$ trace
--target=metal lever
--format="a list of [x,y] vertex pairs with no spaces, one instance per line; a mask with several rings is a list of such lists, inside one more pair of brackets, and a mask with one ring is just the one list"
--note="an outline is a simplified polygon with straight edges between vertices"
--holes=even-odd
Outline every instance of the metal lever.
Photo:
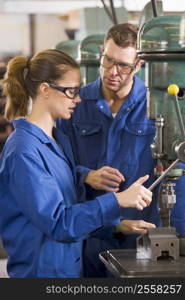
[[174,101],[177,114],[178,119],[181,132],[183,141],[185,141],[185,128],[183,122],[182,116],[179,105],[178,100],[177,94],[179,93],[179,87],[177,85],[173,84],[168,87],[168,92],[170,95],[174,95],[174,100],[176,101]]
[[174,166],[179,162],[180,162],[180,159],[179,158],[177,159],[160,175],[161,176],[157,178],[148,189],[151,191],[155,188],[158,183],[162,180],[171,169],[173,169]]

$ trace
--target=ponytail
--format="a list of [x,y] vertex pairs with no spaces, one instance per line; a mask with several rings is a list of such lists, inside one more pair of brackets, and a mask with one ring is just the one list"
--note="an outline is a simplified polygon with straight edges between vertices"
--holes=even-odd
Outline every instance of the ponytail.
[[26,86],[26,74],[28,71],[28,65],[29,59],[23,56],[18,56],[10,60],[7,66],[7,71],[5,75],[4,84],[4,94],[6,97],[5,114],[5,118],[9,121],[11,121],[16,118],[20,117],[24,117],[27,115],[29,100],[29,93]]

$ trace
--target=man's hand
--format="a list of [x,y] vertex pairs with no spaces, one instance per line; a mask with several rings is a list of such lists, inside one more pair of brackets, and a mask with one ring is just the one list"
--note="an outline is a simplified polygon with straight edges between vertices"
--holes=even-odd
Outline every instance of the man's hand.
[[97,170],[93,170],[89,172],[85,178],[85,183],[89,184],[92,188],[106,191],[111,192],[116,192],[119,190],[119,186],[122,181],[125,181],[125,179],[123,175],[116,169],[111,167],[105,166]]
[[148,229],[150,228],[154,228],[156,227],[155,224],[146,222],[142,220],[122,220],[120,224],[117,226],[116,227],[116,232],[120,232],[126,235],[133,234],[146,234]]

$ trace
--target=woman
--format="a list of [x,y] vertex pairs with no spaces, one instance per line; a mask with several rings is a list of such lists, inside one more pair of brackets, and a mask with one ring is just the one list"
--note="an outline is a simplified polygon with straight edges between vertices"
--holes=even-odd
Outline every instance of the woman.
[[54,127],[57,118],[69,119],[79,101],[80,72],[78,64],[69,56],[59,50],[46,50],[37,54],[31,59],[21,56],[13,58],[8,65],[4,83],[4,90],[7,100],[5,115],[8,120],[14,120],[14,131],[7,141],[3,151],[0,166],[0,234],[3,240],[4,246],[8,254],[8,262],[7,269],[10,277],[80,277],[82,273],[81,262],[81,253],[82,241],[92,232],[102,227],[119,224],[119,207],[134,207],[138,209],[142,209],[151,203],[151,192],[142,186],[143,182],[147,180],[148,176],[142,177],[128,189],[120,194],[109,193],[92,201],[84,203],[78,203],[75,170],[72,152],[67,136],[62,136]]

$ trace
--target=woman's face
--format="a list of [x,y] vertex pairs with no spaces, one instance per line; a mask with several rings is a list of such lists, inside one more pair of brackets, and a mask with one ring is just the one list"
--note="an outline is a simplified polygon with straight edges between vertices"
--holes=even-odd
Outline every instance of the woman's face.
[[[77,93],[79,88],[80,88],[80,72],[78,69],[74,69],[70,68],[64,75],[63,78],[53,85],[49,85],[50,92],[48,102],[49,110],[52,116],[52,118],[56,120],[58,118],[68,119],[70,118],[72,113],[73,113],[76,106],[81,100],[80,99],[79,94],[75,94]],[[71,88],[64,91],[63,91],[56,89],[59,88],[60,90],[60,87],[67,88]],[[71,99],[68,97],[73,97],[75,98]]]

